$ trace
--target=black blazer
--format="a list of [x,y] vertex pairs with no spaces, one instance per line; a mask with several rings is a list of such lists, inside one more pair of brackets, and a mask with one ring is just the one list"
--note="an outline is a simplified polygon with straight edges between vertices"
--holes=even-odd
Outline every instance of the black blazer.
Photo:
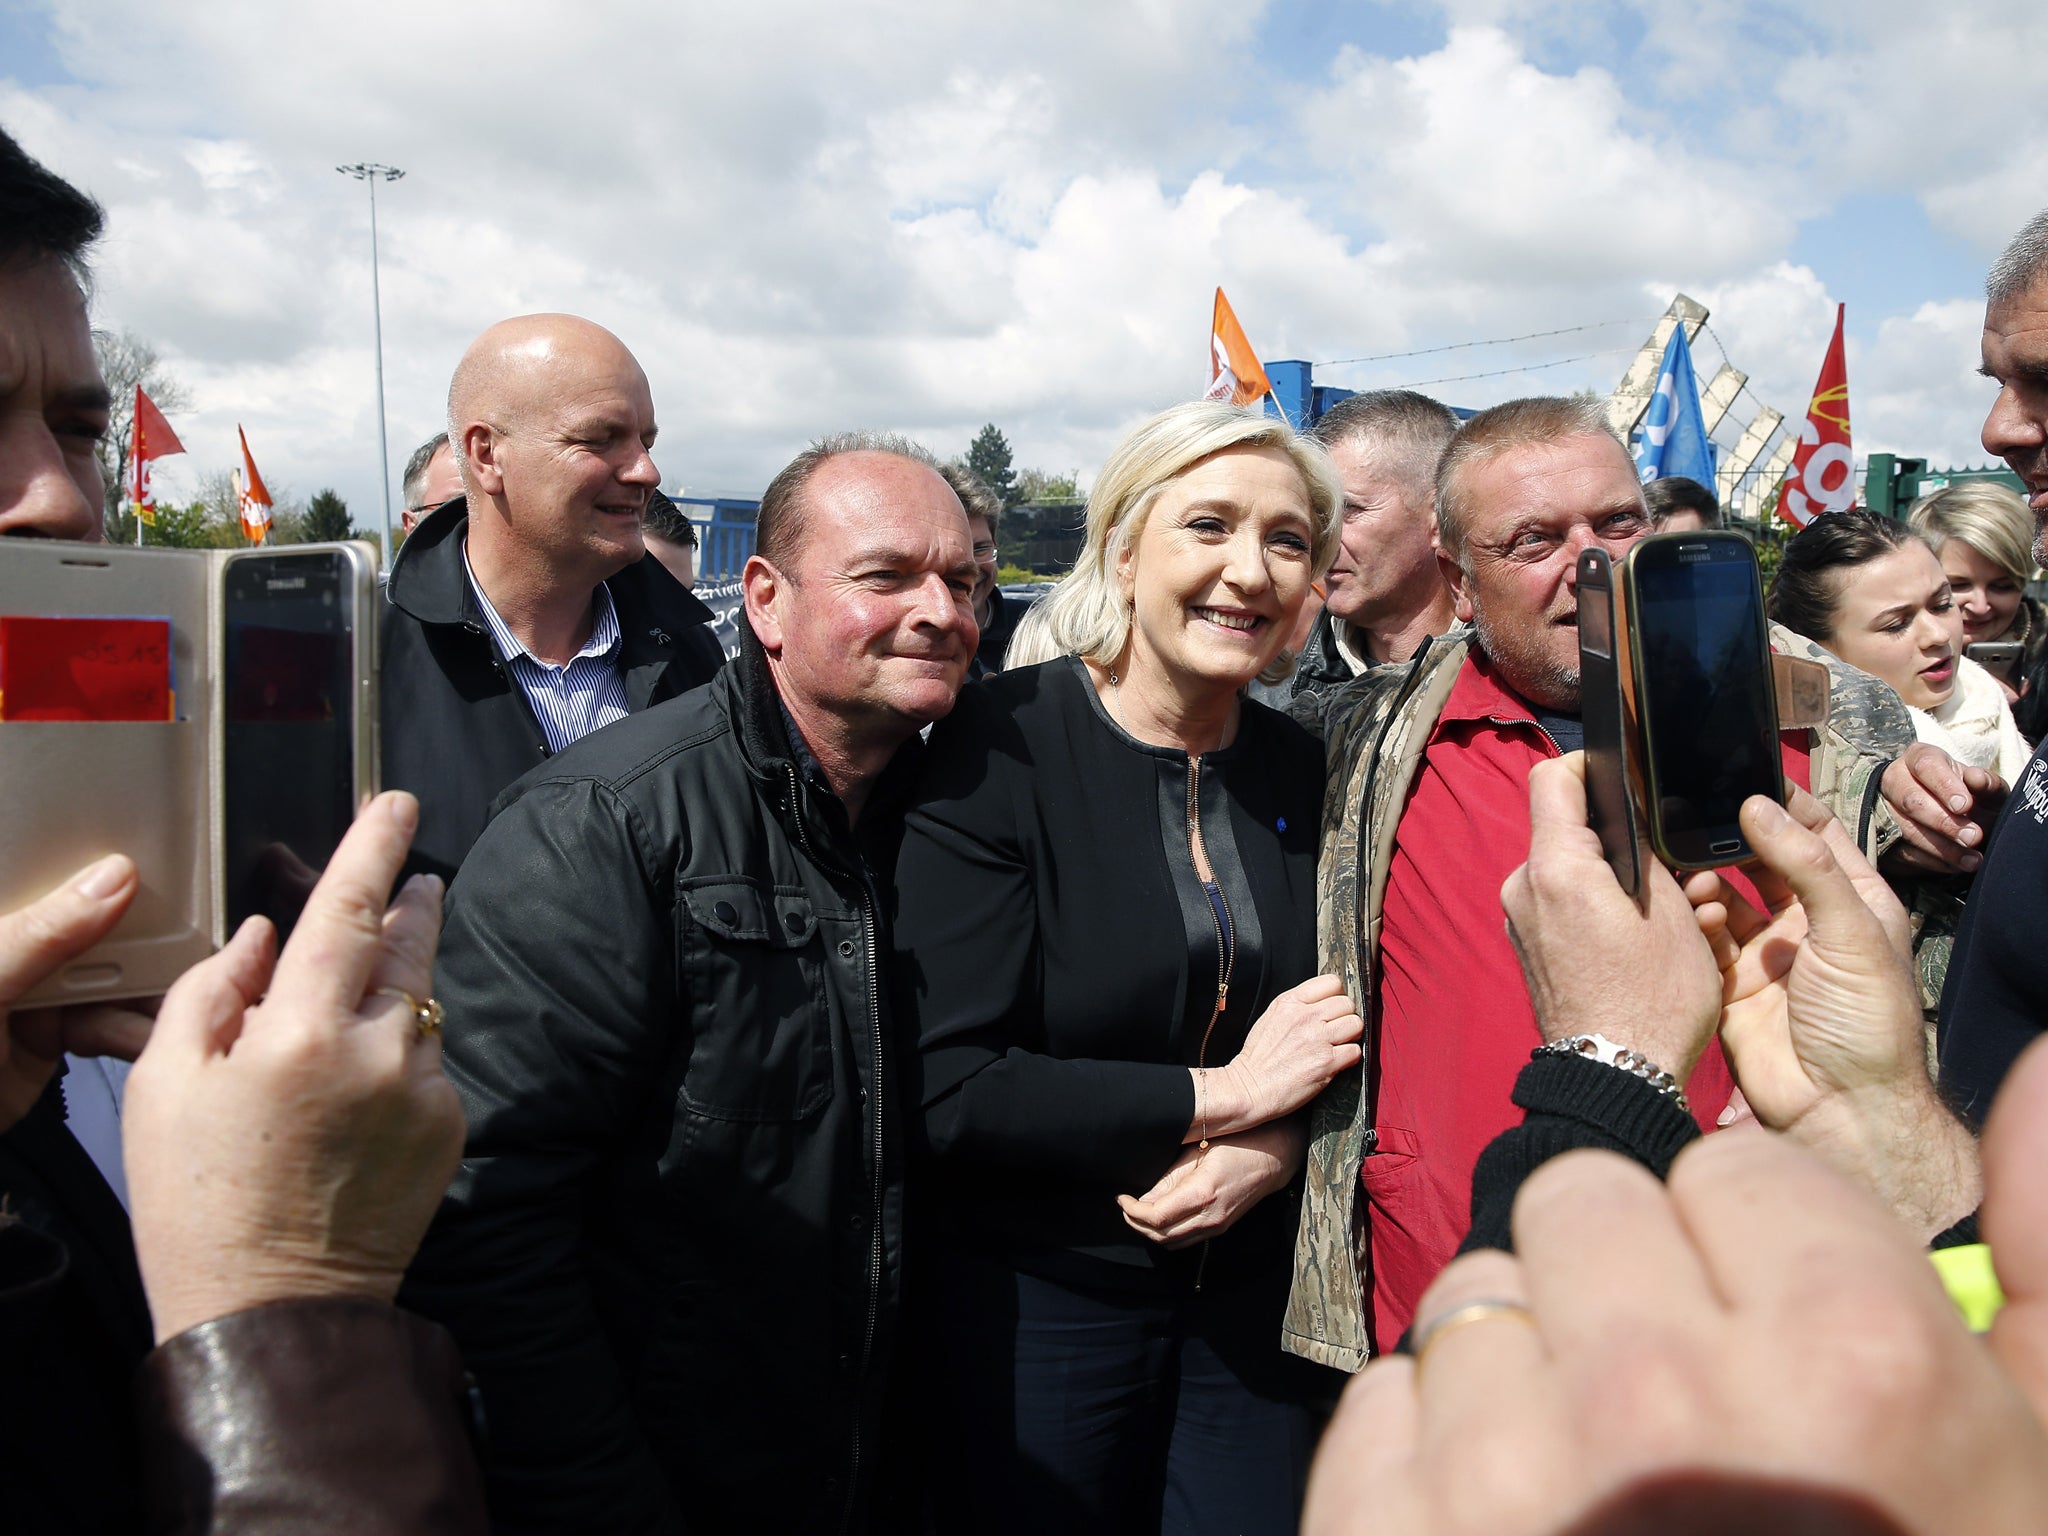
[[[416,526],[393,563],[380,633],[380,746],[383,788],[409,790],[421,801],[419,825],[405,873],[425,871],[450,879],[478,836],[498,793],[549,756],[546,736],[518,684],[500,660],[462,565],[467,510],[460,500],[442,505]],[[628,566],[606,582],[618,613],[628,708],[634,713],[709,681],[724,663],[723,650],[709,628],[713,613],[651,556]]]
[[[919,1029],[923,1125],[933,1166],[931,1222],[942,1237],[1000,1249],[1022,1267],[1072,1274],[1073,1259],[1140,1267],[1174,1260],[1124,1225],[1114,1195],[1143,1193],[1179,1156],[1196,1108],[1190,1076],[1216,995],[1216,925],[1187,849],[1190,758],[1131,738],[1105,712],[1079,660],[1065,658],[968,688],[934,735],[898,865],[900,1001]],[[1233,746],[1201,757],[1196,781],[1205,847],[1233,919],[1237,946],[1228,1005],[1202,1060],[1227,1064],[1274,995],[1316,974],[1314,874],[1324,768],[1322,748],[1292,720],[1247,700]],[[1285,1202],[1267,1201],[1215,1245],[1276,1241],[1254,1230],[1288,1222]]]

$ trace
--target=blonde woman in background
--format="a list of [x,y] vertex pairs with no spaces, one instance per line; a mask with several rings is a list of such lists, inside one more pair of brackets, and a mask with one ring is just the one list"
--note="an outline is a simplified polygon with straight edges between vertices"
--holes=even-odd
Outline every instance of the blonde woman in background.
[[2019,495],[2000,482],[1979,480],[1953,484],[1917,500],[1908,514],[1909,526],[1929,541],[1948,579],[1963,626],[1965,646],[2002,642],[2019,644],[2021,651],[2009,661],[1982,663],[2008,689],[2018,727],[2028,742],[2038,742],[2048,721],[2048,694],[2025,686],[2035,676],[2048,649],[2048,610],[2024,591],[2035,575],[2033,518]]

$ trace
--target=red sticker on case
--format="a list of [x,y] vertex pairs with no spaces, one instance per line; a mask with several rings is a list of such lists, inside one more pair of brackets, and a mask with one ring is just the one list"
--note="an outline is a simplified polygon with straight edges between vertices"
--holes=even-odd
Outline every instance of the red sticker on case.
[[0,721],[170,721],[173,717],[171,624],[167,618],[0,616]]

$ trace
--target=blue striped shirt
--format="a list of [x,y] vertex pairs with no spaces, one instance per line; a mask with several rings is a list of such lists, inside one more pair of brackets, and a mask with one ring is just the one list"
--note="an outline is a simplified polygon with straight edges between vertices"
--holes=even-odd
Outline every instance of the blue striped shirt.
[[580,737],[629,713],[621,659],[622,631],[608,587],[600,583],[594,591],[594,620],[590,638],[571,661],[558,667],[534,658],[490,602],[469,565],[465,540],[462,552],[466,576],[480,606],[500,657],[505,661],[543,729],[551,752],[559,752]]

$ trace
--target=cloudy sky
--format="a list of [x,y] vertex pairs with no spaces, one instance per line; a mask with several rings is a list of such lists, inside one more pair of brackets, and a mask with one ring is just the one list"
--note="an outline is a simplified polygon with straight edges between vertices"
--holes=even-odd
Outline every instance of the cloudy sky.
[[1259,5],[1255,0],[748,0],[515,0],[283,6],[250,0],[0,0],[0,125],[109,208],[95,318],[156,343],[194,400],[177,422],[191,457],[158,477],[170,493],[231,462],[238,421],[273,487],[339,489],[364,524],[381,516],[373,387],[366,194],[336,163],[381,160],[408,172],[378,198],[392,464],[436,428],[448,373],[471,335],[510,313],[568,309],[617,330],[649,371],[662,430],[657,460],[669,489],[752,494],[806,437],[854,425],[904,429],[953,454],[988,420],[1007,431],[1019,463],[1089,476],[1122,426],[1203,386],[1211,293],[1220,282],[1262,356],[1314,360],[1319,381],[1355,388],[1409,383],[1470,407],[1533,391],[1612,388],[1654,317],[1680,288],[1713,310],[1695,354],[1703,379],[1727,356],[1752,375],[1752,398],[1802,416],[1839,300],[1846,302],[1855,447],[1974,462],[1989,385],[1975,376],[1983,269],[2019,224],[2048,200],[2048,8],[2011,1],[1442,0]]

